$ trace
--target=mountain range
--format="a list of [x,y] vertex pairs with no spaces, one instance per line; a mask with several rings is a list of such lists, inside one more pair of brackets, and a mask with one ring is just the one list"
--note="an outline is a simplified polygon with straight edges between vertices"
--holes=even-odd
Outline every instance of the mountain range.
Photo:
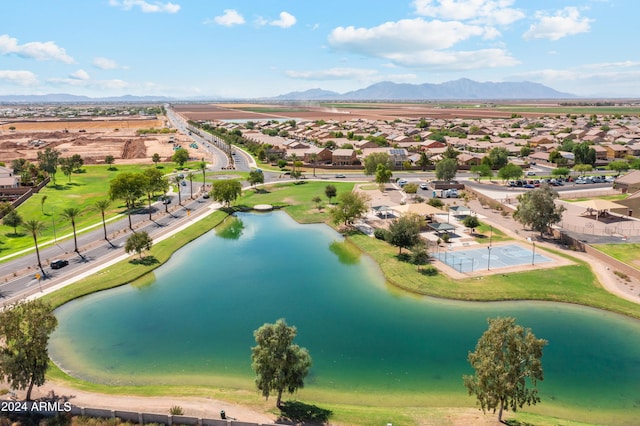
[[[336,92],[319,89],[312,89],[301,92],[292,92],[274,97],[255,99],[262,101],[384,101],[453,100],[509,100],[564,99],[576,98],[576,95],[560,92],[541,84],[529,82],[478,82],[468,79],[457,80],[436,84],[427,83],[421,84],[413,84],[386,82],[376,83],[365,88],[340,94]],[[175,98],[163,96],[137,96],[129,95],[114,97],[104,97],[96,98],[66,94],[49,94],[45,95],[6,95],[0,96],[0,103],[93,103],[97,102],[132,103],[190,101],[209,101],[232,100],[219,97],[182,98]]]

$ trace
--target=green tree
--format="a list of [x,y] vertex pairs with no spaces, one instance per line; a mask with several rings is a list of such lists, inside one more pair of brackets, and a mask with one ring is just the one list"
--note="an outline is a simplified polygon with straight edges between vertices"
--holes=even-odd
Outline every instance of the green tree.
[[284,390],[291,393],[304,386],[304,380],[312,364],[312,359],[306,348],[302,348],[293,342],[298,330],[293,326],[288,326],[284,319],[280,319],[274,324],[266,323],[254,332],[256,344],[251,350],[252,367],[256,374],[256,386],[267,399],[273,392],[277,393],[276,407],[280,407]]
[[596,159],[596,154],[595,149],[586,141],[579,144],[575,145],[573,151],[575,159],[575,164],[584,164],[595,165]]
[[108,170],[113,170],[113,164],[115,163],[115,159],[113,155],[107,155],[104,160],[106,165],[110,166],[108,168]]
[[57,172],[58,161],[60,152],[54,149],[48,147],[43,151],[38,152],[37,157],[39,164],[41,169],[48,173],[52,180],[55,186],[56,182],[55,176]]
[[376,183],[377,183],[382,186],[390,180],[393,174],[391,170],[387,168],[386,164],[378,163],[375,175]]
[[203,186],[203,190],[206,183],[206,171],[207,165],[205,161],[201,161],[198,165],[198,166],[202,173],[203,180],[202,182]]
[[489,328],[479,339],[474,352],[469,352],[468,359],[476,374],[463,376],[464,383],[468,390],[470,395],[475,395],[483,411],[490,410],[494,412],[498,409],[498,421],[502,422],[503,409],[516,411],[525,404],[529,405],[541,402],[536,387],[538,381],[543,381],[542,356],[544,347],[548,342],[535,336],[530,329],[516,324],[514,317],[488,319]]
[[127,239],[125,245],[125,249],[126,253],[136,252],[142,260],[142,253],[151,249],[153,242],[149,234],[145,231],[138,232],[133,232]]
[[41,213],[44,214],[44,204],[48,197],[47,195],[42,195],[41,200],[40,198],[41,206]]
[[165,176],[157,168],[148,168],[143,171],[142,174],[144,178],[144,191],[147,195],[148,207],[148,214],[149,220],[152,220],[152,199],[155,193],[160,193],[165,194],[169,188],[169,183]]
[[582,175],[587,172],[589,172],[593,170],[593,166],[592,166],[589,164],[576,164],[573,169],[574,169],[574,171],[578,172]]
[[618,171],[617,172],[617,176],[619,176],[621,172],[629,170],[630,166],[628,162],[624,160],[615,160],[617,161],[612,161],[608,166],[610,170]]
[[343,223],[348,226],[352,225],[356,219],[362,217],[367,211],[369,198],[365,193],[351,192],[344,192],[338,198],[338,204],[331,209],[330,212],[334,224]]
[[34,220],[29,220],[23,223],[22,226],[25,230],[31,234],[34,241],[35,248],[37,257],[38,266],[43,276],[45,275],[42,265],[40,257],[37,237],[42,233],[45,228],[44,223],[38,220],[32,219]]
[[8,214],[3,217],[3,224],[14,228],[14,235],[17,235],[17,227],[23,223],[23,219],[17,210],[11,209]]
[[152,156],[152,160],[155,166],[158,167],[158,163],[160,162],[161,158],[159,154],[158,153],[154,153]]
[[551,173],[554,176],[558,176],[565,177],[569,175],[570,173],[570,169],[566,167],[559,167],[552,170]]
[[335,186],[330,184],[325,187],[325,194],[331,204],[331,199],[337,195],[337,190]]
[[322,198],[318,196],[316,196],[312,198],[312,202],[314,202],[315,203],[318,210],[320,210],[322,206],[321,207]]
[[66,157],[62,157],[64,158],[59,158],[58,163],[60,166],[60,168],[64,175],[68,177],[68,181],[71,182],[71,176],[73,172],[73,164],[70,158]]
[[468,215],[470,216],[466,216],[462,222],[463,223],[465,227],[469,228],[472,230],[472,234],[475,232],[475,228],[480,227],[481,223],[477,217],[478,216],[472,215]]
[[384,152],[375,152],[368,155],[364,160],[364,168],[365,175],[373,175],[376,173],[378,164],[382,164],[391,170],[392,166],[391,159],[388,153]]
[[106,224],[105,215],[106,211],[110,208],[111,203],[109,199],[103,199],[101,200],[97,200],[94,204],[94,205],[93,209],[100,212],[101,214],[104,233],[104,239],[108,241],[107,231]]
[[481,176],[482,177],[491,177],[493,176],[493,172],[490,165],[486,164],[482,164],[478,165],[474,165],[470,167],[470,172],[477,174],[477,180],[479,180]]
[[44,385],[49,364],[48,349],[48,342],[50,335],[57,326],[57,320],[50,306],[39,298],[28,302],[22,302],[3,310],[0,314],[0,353],[0,379],[5,380],[15,389],[27,389],[26,400],[30,401],[33,387]]
[[400,217],[400,218],[393,220],[389,226],[389,232],[387,235],[387,241],[394,246],[398,247],[399,249],[398,255],[401,255],[403,248],[409,249],[415,245],[420,241],[420,231],[422,220],[420,216],[413,214],[408,214]]
[[76,221],[79,216],[81,212],[81,209],[77,207],[70,207],[64,209],[61,214],[62,217],[70,221],[72,226],[74,241],[74,252],[79,253],[77,241],[76,230]]
[[457,160],[454,158],[444,158],[437,162],[435,171],[436,173],[436,178],[439,180],[450,181],[454,179],[456,175],[458,167]]
[[508,164],[502,167],[498,172],[498,177],[503,180],[517,179],[523,176],[523,171],[521,167],[517,165],[512,163],[508,163]]
[[258,184],[263,184],[264,182],[264,175],[262,171],[260,170],[251,170],[249,174],[248,181],[251,186],[254,186]]
[[138,199],[144,195],[144,191],[146,179],[142,174],[127,172],[125,173],[120,173],[110,181],[109,195],[112,200],[119,199],[124,201],[126,205],[129,223],[129,228],[132,229],[131,211]]
[[217,180],[212,185],[212,189],[210,193],[211,198],[212,198],[216,201],[224,203],[227,207],[238,198],[242,191],[242,186],[240,182],[236,180]]
[[460,153],[460,152],[455,149],[452,145],[447,145],[447,147],[443,153],[442,156],[446,159],[457,159],[457,158]]
[[563,158],[561,154],[558,150],[554,150],[549,153],[549,161],[553,163],[558,163],[558,161],[562,158]]
[[75,172],[81,172],[82,169],[81,169],[84,164],[84,161],[82,157],[78,154],[73,154],[69,159],[70,164],[71,162],[72,170]]
[[488,156],[492,169],[499,169],[503,167],[508,163],[508,159],[509,153],[507,149],[503,147],[496,147],[491,149]]
[[530,155],[532,151],[531,147],[530,147],[527,145],[520,147],[520,156],[522,157],[526,157]]
[[185,163],[189,160],[189,154],[187,150],[183,148],[178,148],[174,153],[172,157],[172,161],[176,163],[181,169]]
[[422,151],[420,154],[420,157],[416,163],[421,169],[422,171],[426,171],[427,166],[431,164],[431,162],[428,157],[426,152]]
[[552,225],[561,221],[563,212],[565,211],[565,207],[560,205],[556,205],[554,201],[558,196],[557,192],[553,191],[548,185],[542,185],[541,187],[519,195],[517,198],[519,202],[518,206],[513,214],[514,219],[526,226],[530,226],[532,230],[539,232],[542,236]]

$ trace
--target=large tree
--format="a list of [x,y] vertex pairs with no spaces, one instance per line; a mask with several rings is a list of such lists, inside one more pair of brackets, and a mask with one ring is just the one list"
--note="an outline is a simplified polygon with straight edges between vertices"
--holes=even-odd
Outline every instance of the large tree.
[[37,157],[38,162],[41,169],[48,173],[52,180],[55,186],[56,182],[55,176],[57,171],[58,163],[60,152],[54,149],[48,147],[43,151],[38,152]]
[[51,306],[39,299],[23,302],[5,309],[0,314],[0,379],[8,381],[11,387],[15,389],[27,389],[26,400],[30,401],[33,386],[42,386],[45,381],[45,374],[49,366],[48,345],[49,336],[57,326],[57,320],[52,311]]
[[72,226],[74,241],[74,251],[79,254],[76,231],[76,221],[79,216],[81,212],[81,209],[77,207],[68,207],[63,210],[61,214],[62,217],[70,221]]
[[375,152],[368,155],[364,160],[364,165],[365,175],[373,175],[376,173],[378,164],[383,164],[388,168],[392,168],[391,158],[388,153],[384,152]]
[[148,168],[143,171],[142,174],[144,178],[144,191],[147,195],[149,220],[152,220],[152,199],[156,193],[160,193],[165,194],[169,188],[169,183],[165,176],[156,168]]
[[547,342],[543,339],[538,339],[530,330],[516,324],[514,317],[488,319],[489,329],[479,338],[475,351],[468,354],[468,360],[475,371],[475,375],[467,375],[463,376],[464,383],[468,390],[470,395],[475,395],[483,411],[490,410],[494,412],[498,409],[498,421],[502,422],[503,409],[510,409],[515,412],[518,408],[540,402],[536,387],[537,381],[543,381],[543,372],[541,360],[543,349]]
[[439,180],[450,181],[454,179],[456,175],[458,167],[457,159],[451,158],[444,158],[436,163],[436,178]]
[[581,143],[574,146],[573,151],[575,162],[577,164],[588,164],[593,166],[596,161],[596,154],[595,149],[586,141]]
[[330,184],[325,187],[325,193],[326,197],[330,200],[328,201],[331,202],[331,199],[337,195],[337,190],[335,186]]
[[23,223],[23,219],[16,209],[12,208],[3,218],[3,224],[14,228],[14,235],[18,234],[17,233],[17,227]]
[[471,172],[477,175],[477,180],[479,180],[481,176],[482,177],[491,177],[493,176],[493,172],[490,165],[486,164],[482,164],[478,165],[474,165],[470,167],[470,172]]
[[176,163],[181,169],[185,163],[189,160],[189,154],[187,150],[183,148],[178,148],[174,153],[172,157],[172,161]]
[[304,386],[304,379],[308,373],[312,363],[312,359],[307,350],[292,343],[297,333],[296,327],[287,325],[285,319],[280,319],[274,324],[266,323],[254,332],[256,346],[252,348],[252,367],[256,374],[256,386],[267,399],[273,391],[277,393],[276,407],[281,407],[282,394],[285,390],[291,393]]
[[503,180],[517,179],[522,177],[524,172],[521,167],[513,163],[509,163],[502,167],[498,171],[498,177]]
[[263,184],[264,182],[264,175],[262,171],[260,170],[253,170],[249,172],[249,174],[248,181],[251,186],[254,186],[258,184]]
[[330,214],[334,223],[336,224],[343,223],[348,226],[353,224],[356,219],[362,217],[367,212],[369,208],[368,204],[369,198],[366,194],[357,192],[344,192],[338,198],[338,204],[330,209]]
[[127,239],[125,245],[125,249],[126,253],[135,252],[140,256],[140,259],[142,259],[142,253],[146,250],[150,250],[152,246],[153,242],[147,231],[133,232]]
[[386,183],[388,183],[391,178],[393,174],[391,170],[384,164],[381,163],[377,165],[375,176],[376,183],[377,183],[382,186]]
[[565,207],[560,205],[555,205],[555,200],[558,196],[557,192],[553,191],[548,185],[544,184],[541,187],[519,195],[517,198],[519,202],[518,206],[513,215],[514,219],[526,226],[530,226],[532,230],[539,232],[541,235],[548,230],[550,226],[561,221]]
[[402,249],[404,248],[409,249],[417,244],[420,240],[420,235],[419,235],[422,222],[422,218],[418,215],[414,214],[408,214],[400,217],[400,218],[393,220],[389,226],[389,231],[387,235],[387,241],[391,244],[399,248],[398,255],[402,254]]
[[237,199],[240,195],[242,191],[242,186],[240,182],[236,180],[219,180],[212,183],[212,188],[210,194],[211,198],[228,206]]
[[121,173],[111,180],[110,184],[109,195],[112,200],[119,199],[124,201],[126,205],[129,223],[129,228],[132,229],[131,211],[137,200],[145,194],[145,187],[146,179],[141,173],[135,173],[127,172],[125,173]]
[[508,162],[509,152],[506,148],[502,147],[495,147],[489,151],[488,157],[490,162],[491,167],[494,169],[499,169],[505,166]]

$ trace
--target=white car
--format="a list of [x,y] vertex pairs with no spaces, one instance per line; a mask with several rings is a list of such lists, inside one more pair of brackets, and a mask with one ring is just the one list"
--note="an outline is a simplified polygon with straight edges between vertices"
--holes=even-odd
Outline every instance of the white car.
[[420,189],[424,190],[428,190],[428,185],[425,183],[421,183],[419,186]]

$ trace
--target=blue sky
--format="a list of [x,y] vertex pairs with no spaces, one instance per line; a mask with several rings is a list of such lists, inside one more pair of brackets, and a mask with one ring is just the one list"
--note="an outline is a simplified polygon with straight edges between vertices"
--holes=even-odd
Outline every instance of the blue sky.
[[237,98],[263,97],[316,88],[343,93],[383,81],[418,84],[439,83],[465,77],[478,81],[532,81],[584,97],[640,97],[640,57],[638,21],[640,5],[636,0],[191,0],[13,0],[4,5],[0,18],[0,95],[66,93],[96,97],[125,95],[161,95],[184,98],[213,96]]

